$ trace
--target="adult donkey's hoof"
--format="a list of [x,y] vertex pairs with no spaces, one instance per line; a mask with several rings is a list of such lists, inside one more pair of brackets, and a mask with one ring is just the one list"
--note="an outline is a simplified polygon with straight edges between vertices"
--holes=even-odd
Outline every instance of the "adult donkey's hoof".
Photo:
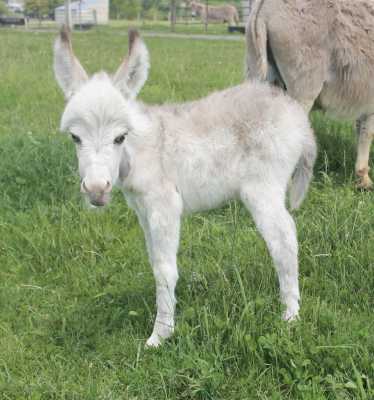
[[357,183],[356,185],[357,189],[364,190],[373,190],[374,188],[374,187],[373,183],[368,174],[368,172],[367,170],[363,171],[362,170],[357,172],[358,178]]

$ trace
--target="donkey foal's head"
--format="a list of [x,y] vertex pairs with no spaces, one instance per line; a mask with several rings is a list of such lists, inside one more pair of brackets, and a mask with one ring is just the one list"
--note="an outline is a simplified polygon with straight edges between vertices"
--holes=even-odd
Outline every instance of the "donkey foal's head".
[[55,42],[54,51],[54,69],[56,80],[63,91],[67,102],[61,121],[60,130],[69,132],[76,145],[81,181],[81,191],[85,194],[92,205],[103,206],[109,201],[112,188],[120,176],[124,177],[128,174],[131,167],[131,155],[127,148],[126,137],[136,133],[140,118],[134,100],[147,79],[149,66],[149,55],[145,45],[136,31],[129,31],[129,48],[128,55],[112,78],[104,71],[89,77],[74,54],[68,29],[64,27]]

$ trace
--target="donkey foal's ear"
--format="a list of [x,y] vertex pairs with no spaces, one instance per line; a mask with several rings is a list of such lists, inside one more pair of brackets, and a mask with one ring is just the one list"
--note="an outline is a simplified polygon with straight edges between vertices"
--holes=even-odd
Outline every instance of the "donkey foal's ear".
[[136,97],[147,80],[149,67],[149,54],[147,48],[144,43],[139,34],[136,30],[129,30],[129,45],[128,54],[115,74],[113,80],[113,82],[118,89],[122,92],[125,97],[132,98]]
[[59,36],[56,38],[54,46],[54,71],[56,79],[58,83],[65,95],[65,98],[68,99],[78,90],[80,86],[88,80],[87,74],[76,57],[73,52],[70,35],[70,30],[64,25],[61,30]]

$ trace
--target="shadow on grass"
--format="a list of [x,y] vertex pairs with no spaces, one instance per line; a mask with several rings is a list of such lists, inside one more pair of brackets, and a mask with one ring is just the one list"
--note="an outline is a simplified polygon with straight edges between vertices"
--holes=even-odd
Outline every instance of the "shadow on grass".
[[48,335],[54,344],[68,349],[77,346],[85,348],[87,351],[96,350],[104,336],[123,336],[146,339],[147,335],[150,335],[153,325],[155,313],[155,305],[153,283],[151,287],[149,282],[142,281],[137,285],[128,285],[119,292],[108,292],[94,298],[90,297],[82,298],[78,301],[70,311],[61,315],[56,314],[54,320],[50,322],[47,329]]
[[335,183],[339,185],[355,180],[355,165],[357,140],[356,139],[356,133],[351,123],[347,123],[334,121],[327,118],[320,112],[314,112],[311,118],[318,145],[318,155],[314,171],[315,173],[315,180],[319,181],[324,180],[327,175]]

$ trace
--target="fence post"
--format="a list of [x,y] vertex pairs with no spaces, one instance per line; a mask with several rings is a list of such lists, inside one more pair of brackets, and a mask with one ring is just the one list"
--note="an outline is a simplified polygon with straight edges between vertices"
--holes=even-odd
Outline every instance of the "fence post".
[[205,27],[205,33],[207,33],[208,29],[208,0],[206,0],[205,3],[205,19],[204,23]]
[[82,13],[81,4],[81,0],[79,2],[79,20],[80,30],[82,30]]
[[170,0],[170,13],[171,27],[171,31],[174,32],[175,32],[176,14],[176,0]]
[[66,26],[70,29],[72,29],[73,25],[72,21],[71,8],[71,1],[69,0],[65,0],[65,22]]

